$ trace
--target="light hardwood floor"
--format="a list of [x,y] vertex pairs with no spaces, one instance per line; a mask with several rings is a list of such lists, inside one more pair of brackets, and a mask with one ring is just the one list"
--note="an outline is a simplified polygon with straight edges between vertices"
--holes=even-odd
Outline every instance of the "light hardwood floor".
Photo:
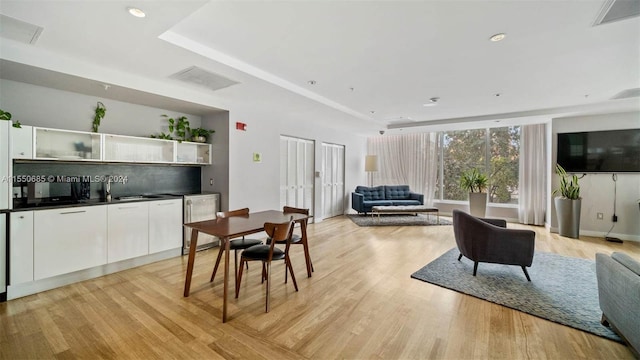
[[[300,289],[296,293],[291,283],[285,285],[283,264],[274,265],[270,313],[264,313],[264,286],[260,284],[260,267],[253,264],[245,275],[239,299],[229,298],[229,322],[221,324],[222,276],[212,284],[208,282],[218,249],[204,251],[197,254],[190,298],[182,296],[187,257],[178,257],[0,304],[0,359],[95,358],[292,359],[576,359],[628,359],[633,357],[624,345],[411,278],[411,274],[455,245],[451,226],[358,227],[344,216],[309,225],[311,252],[315,270],[312,278],[306,278],[302,247],[293,247],[292,260]],[[596,252],[623,251],[640,260],[640,243],[611,244],[597,238],[569,239],[550,234],[544,228],[510,224],[510,228],[530,228],[537,232],[536,250],[593,260]]]

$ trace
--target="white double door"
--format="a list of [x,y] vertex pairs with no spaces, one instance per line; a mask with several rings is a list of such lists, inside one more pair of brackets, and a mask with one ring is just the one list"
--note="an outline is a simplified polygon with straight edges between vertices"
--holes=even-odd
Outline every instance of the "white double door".
[[323,157],[322,170],[322,200],[323,218],[326,218],[343,215],[344,211],[345,197],[344,177],[345,157],[345,147],[342,145],[323,143],[322,146]]
[[315,167],[314,163],[315,155],[315,142],[311,140],[282,136],[280,138],[280,206],[290,206],[300,208],[308,208],[310,211],[310,215],[313,215],[314,183],[314,177]]

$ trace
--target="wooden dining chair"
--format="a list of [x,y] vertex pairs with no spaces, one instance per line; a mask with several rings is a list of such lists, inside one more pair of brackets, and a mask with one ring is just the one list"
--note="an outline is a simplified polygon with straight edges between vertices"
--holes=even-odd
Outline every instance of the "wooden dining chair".
[[[304,224],[301,224],[301,231],[305,232],[299,235],[294,233],[291,239],[291,244],[293,245],[297,244],[303,246],[304,253],[307,269],[308,277],[311,277],[311,274],[314,270],[310,255],[307,237],[306,234],[306,227],[308,223],[308,219],[303,220]],[[303,214],[309,216],[309,209],[302,208],[298,208],[287,206],[283,206],[283,213],[296,213]],[[267,239],[267,244],[270,244],[270,239]]]
[[[262,244],[262,241],[258,239],[246,239],[244,236],[239,239],[230,240],[229,248],[234,251],[234,265],[235,271],[234,276],[237,280],[238,268],[238,250],[242,250],[253,246]],[[233,210],[222,212],[216,212],[216,218],[225,218],[237,216],[248,216],[249,212],[249,208],[242,208],[244,209]],[[213,282],[222,257],[225,247],[221,244],[214,268],[211,277],[210,282]]]
[[[266,288],[265,312],[269,312],[270,287],[271,283],[271,262],[274,260],[284,260],[285,264],[285,271],[290,273],[295,290],[298,291],[298,287],[290,260],[289,256],[290,240],[293,227],[293,216],[288,222],[282,223],[265,223],[264,226],[265,231],[269,237],[275,240],[268,245],[255,245],[242,251],[238,276],[236,284],[236,299],[239,294],[244,266],[249,261],[261,261],[263,266],[263,281],[267,281]],[[275,246],[276,243],[285,243],[286,245],[284,250]]]

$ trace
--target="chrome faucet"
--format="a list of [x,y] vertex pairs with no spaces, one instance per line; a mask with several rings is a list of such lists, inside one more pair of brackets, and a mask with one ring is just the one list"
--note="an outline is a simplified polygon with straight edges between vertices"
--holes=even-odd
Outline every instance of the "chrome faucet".
[[111,176],[107,176],[106,191],[105,189],[106,201],[108,202],[112,200],[111,189]]

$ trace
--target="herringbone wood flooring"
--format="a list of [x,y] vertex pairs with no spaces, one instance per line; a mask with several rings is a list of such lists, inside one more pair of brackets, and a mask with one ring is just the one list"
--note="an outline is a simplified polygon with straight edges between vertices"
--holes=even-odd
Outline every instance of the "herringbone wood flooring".
[[[243,283],[239,299],[229,298],[229,322],[221,324],[222,275],[212,284],[208,282],[218,249],[197,253],[191,297],[182,296],[187,257],[178,257],[0,304],[0,359],[84,358],[179,359],[334,359],[338,358],[359,359],[564,359],[587,358],[615,359],[633,357],[625,346],[593,335],[410,278],[411,274],[455,245],[451,226],[378,227],[360,228],[343,216],[308,226],[315,271],[312,278],[307,279],[301,246],[293,246],[292,259],[300,290],[295,292],[291,283],[285,285],[283,264],[274,265],[270,313],[264,313],[264,287],[260,282],[260,267],[252,264]],[[592,259],[597,252],[625,251],[640,260],[640,243],[611,244],[596,238],[569,239],[550,234],[543,228],[509,224],[513,228],[530,228],[537,232],[536,250]]]

